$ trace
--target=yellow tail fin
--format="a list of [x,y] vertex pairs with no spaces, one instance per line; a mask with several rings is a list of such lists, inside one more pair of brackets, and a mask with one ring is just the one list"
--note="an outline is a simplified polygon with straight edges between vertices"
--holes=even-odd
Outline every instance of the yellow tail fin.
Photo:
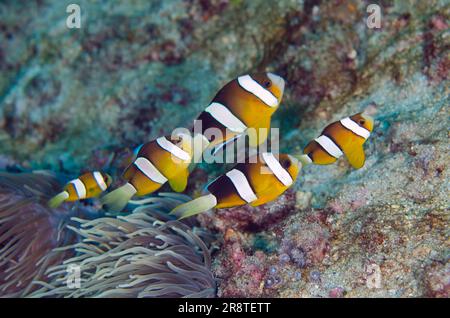
[[112,212],[121,212],[128,202],[137,191],[134,186],[128,183],[121,187],[109,193],[101,198],[101,202],[106,208]]
[[175,215],[178,219],[182,219],[191,216],[204,212],[212,208],[217,205],[217,201],[215,196],[211,194],[203,196],[188,202],[180,205],[173,209],[170,213],[171,215]]
[[68,192],[66,191],[64,191],[56,195],[48,201],[47,205],[51,208],[56,208],[64,202],[69,196]]
[[312,163],[314,163],[313,162],[309,156],[305,154],[294,154],[293,156],[298,159],[301,163],[303,167]]

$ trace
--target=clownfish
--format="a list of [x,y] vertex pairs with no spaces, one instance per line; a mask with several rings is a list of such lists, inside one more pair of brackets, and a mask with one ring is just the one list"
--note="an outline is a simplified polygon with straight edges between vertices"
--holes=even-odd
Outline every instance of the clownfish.
[[186,188],[189,172],[188,168],[192,158],[195,138],[187,134],[178,134],[172,137],[161,137],[139,146],[136,151],[136,158],[131,165],[127,167],[123,174],[123,178],[127,183],[106,195],[101,199],[102,203],[110,209],[120,212],[134,195],[141,196],[149,194],[159,189],[168,181],[173,190],[177,192],[182,192]]
[[92,172],[88,172],[83,174],[76,179],[73,180],[66,184],[62,191],[48,201],[48,207],[55,208],[64,202],[71,202],[88,198],[93,198],[98,196],[108,188],[112,182],[112,178],[108,174],[97,171]]
[[141,148],[144,144],[140,144],[134,148],[126,148],[123,152],[122,157],[118,160],[120,160],[119,163],[121,166],[127,167],[134,162],[134,161],[137,157],[137,155]]
[[248,162],[238,164],[230,171],[214,180],[205,187],[205,191],[207,194],[181,205],[172,210],[170,214],[174,215],[181,219],[204,212],[212,208],[226,208],[239,206],[249,204],[255,207],[274,200],[287,190],[296,180],[298,174],[301,169],[302,165],[296,158],[286,154],[279,154],[278,158],[271,153],[266,152],[249,158]]
[[304,165],[312,163],[319,165],[327,165],[333,163],[344,154],[351,165],[357,169],[361,168],[365,162],[365,155],[363,145],[370,135],[373,129],[373,118],[364,113],[359,113],[330,124],[323,130],[320,136],[309,143],[305,148],[302,155],[299,158]]
[[[285,83],[283,78],[272,73],[257,73],[259,74],[244,75],[237,78],[226,84],[215,96],[207,108],[200,114],[196,120],[201,122],[201,132],[208,141],[211,147],[224,143],[237,135],[243,135],[249,127],[256,129],[256,136],[250,139],[249,145],[252,147],[262,144],[267,138],[268,132],[270,128],[271,117],[279,106],[283,96]],[[209,136],[205,131],[210,128],[215,128],[221,130],[221,136]]]

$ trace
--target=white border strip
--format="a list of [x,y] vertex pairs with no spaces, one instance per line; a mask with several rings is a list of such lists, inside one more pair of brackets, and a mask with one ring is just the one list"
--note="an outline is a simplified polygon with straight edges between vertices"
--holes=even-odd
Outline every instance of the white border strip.
[[213,118],[230,130],[234,132],[240,133],[244,132],[247,128],[247,126],[231,112],[228,108],[221,104],[216,102],[212,102],[205,110],[205,111],[211,114]]
[[315,141],[321,145],[325,150],[328,154],[336,158],[340,158],[343,154],[339,147],[328,137],[324,135],[321,135],[321,136],[315,139]]
[[347,118],[341,119],[340,122],[343,126],[351,131],[357,135],[366,139],[370,136],[370,131],[360,126],[350,118],[348,116]]
[[160,146],[165,150],[169,152],[178,158],[184,161],[189,161],[191,160],[191,156],[186,152],[180,148],[175,145],[164,137],[161,137],[156,140],[159,146]]
[[250,203],[256,200],[257,200],[257,198],[250,185],[245,175],[240,171],[236,169],[234,169],[226,173],[226,176],[231,180],[237,191],[240,197],[248,203]]
[[147,159],[143,157],[140,157],[136,159],[134,163],[139,170],[143,173],[150,179],[155,182],[160,184],[164,184],[168,179],[162,175],[156,167]]
[[102,191],[105,191],[107,188],[107,184],[106,184],[104,179],[101,173],[97,171],[96,171],[92,173],[96,182]]
[[264,160],[267,164],[269,168],[281,183],[286,186],[288,187],[293,184],[293,180],[289,173],[282,167],[280,163],[275,157],[272,153],[262,153],[262,156]]
[[71,181],[70,182],[75,188],[77,195],[79,199],[84,199],[86,196],[86,188],[83,182],[78,178]]
[[278,99],[269,91],[263,87],[257,82],[249,75],[246,75],[238,77],[238,82],[241,87],[245,90],[253,94],[260,99],[267,105],[271,107],[276,107],[278,104]]
[[134,156],[137,156],[139,152],[143,146],[145,144],[140,144],[140,145],[136,147],[133,151]]

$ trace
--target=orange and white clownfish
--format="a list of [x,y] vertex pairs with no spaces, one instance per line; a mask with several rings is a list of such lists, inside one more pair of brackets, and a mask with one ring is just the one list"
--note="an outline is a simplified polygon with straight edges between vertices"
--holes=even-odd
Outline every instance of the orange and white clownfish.
[[373,118],[364,113],[359,113],[340,120],[328,125],[322,132],[320,136],[309,143],[305,148],[302,155],[299,158],[304,165],[312,163],[320,165],[327,165],[333,163],[344,154],[351,165],[357,169],[361,168],[365,162],[365,155],[363,145],[370,135],[373,129]]
[[142,143],[134,148],[126,148],[121,152],[123,153],[119,154],[121,157],[119,160],[119,166],[126,167],[127,167],[134,162],[134,161],[137,157],[137,155],[140,149],[143,145]]
[[109,187],[113,179],[107,174],[99,171],[95,171],[93,172],[88,172],[83,174],[76,179],[73,180],[66,184],[62,192],[61,192],[52,198],[48,201],[48,206],[53,208],[57,207],[64,202],[71,202],[84,199],[97,197]]
[[102,197],[102,203],[109,209],[120,212],[134,195],[141,196],[152,193],[160,188],[168,181],[173,190],[177,192],[182,192],[186,188],[189,172],[188,168],[192,158],[193,144],[193,138],[187,134],[177,134],[171,137],[161,137],[144,144],[137,148],[137,153],[136,158],[132,164],[127,167],[122,176],[128,183]]
[[[256,73],[258,74],[244,75],[239,77],[229,82],[218,92],[209,105],[198,117],[196,121],[201,121],[201,133],[205,136],[212,147],[219,145],[236,136],[244,134],[248,128],[252,128],[257,129],[254,138],[250,138],[249,144],[252,148],[263,143],[267,138],[268,132],[270,128],[271,117],[278,107],[283,97],[285,82],[283,78],[272,73]],[[221,130],[221,138],[217,136],[209,136],[205,131],[210,128],[215,128]]]
[[179,206],[172,210],[171,214],[176,216],[181,219],[204,212],[212,208],[226,208],[239,206],[249,204],[252,206],[258,206],[274,200],[287,190],[295,182],[302,165],[296,158],[286,154],[279,154],[278,158],[271,153],[262,153],[245,163],[241,163],[237,165],[230,171],[214,180],[205,187],[206,194],[200,197]]

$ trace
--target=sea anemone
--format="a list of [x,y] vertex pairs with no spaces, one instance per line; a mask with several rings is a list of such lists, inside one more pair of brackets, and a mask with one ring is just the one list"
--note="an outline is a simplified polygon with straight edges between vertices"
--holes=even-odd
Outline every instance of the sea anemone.
[[[98,218],[94,220],[71,219],[79,223],[78,227],[68,226],[83,238],[81,242],[62,248],[73,250],[77,255],[46,271],[51,278],[50,282],[35,281],[36,285],[41,285],[40,289],[30,295],[34,297],[214,297],[216,292],[216,283],[211,271],[211,263],[210,252],[214,237],[206,232],[193,228],[186,223],[171,220],[167,213],[177,205],[187,201],[189,197],[177,194],[160,194],[160,196],[133,202],[138,205],[131,214],[124,216]],[[68,285],[67,281],[72,279],[67,268],[79,268],[79,286]]]
[[71,212],[64,209],[49,209],[44,203],[61,188],[54,176],[44,173],[21,173],[17,174],[5,173],[0,173],[0,297],[22,297],[36,288],[31,284],[34,279],[46,281],[45,270],[50,266],[58,264],[65,258],[71,256],[71,251],[54,251],[55,247],[71,244],[75,242],[77,234],[66,229],[65,225],[69,220]]

